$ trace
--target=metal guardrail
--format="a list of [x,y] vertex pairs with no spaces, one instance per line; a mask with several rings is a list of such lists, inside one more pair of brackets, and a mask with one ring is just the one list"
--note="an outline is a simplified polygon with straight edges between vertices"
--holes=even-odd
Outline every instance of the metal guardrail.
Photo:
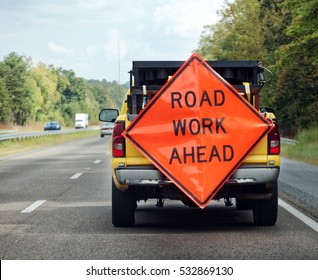
[[39,137],[56,135],[61,134],[69,133],[70,132],[62,131],[64,132],[58,131],[51,131],[49,132],[32,132],[20,133],[8,134],[4,134],[0,135],[0,141],[13,140],[20,140],[28,138],[35,138]]
[[14,129],[11,130],[0,130],[0,135],[3,134],[8,134],[15,133],[18,131]]
[[281,136],[281,142],[285,144],[293,145],[297,144],[297,141],[292,139],[286,138],[282,138]]
[[74,133],[85,131],[93,130],[97,130],[99,128],[97,127],[89,127],[91,128],[83,129],[70,129],[66,130],[48,131],[37,131],[21,133],[14,133],[0,134],[0,143],[1,141],[12,140],[20,140],[30,138],[36,138],[45,136],[49,136]]

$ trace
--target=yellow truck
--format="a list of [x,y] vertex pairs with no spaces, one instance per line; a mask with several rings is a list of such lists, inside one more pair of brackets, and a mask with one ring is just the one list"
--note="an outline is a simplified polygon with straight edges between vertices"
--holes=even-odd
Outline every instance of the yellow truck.
[[[113,109],[103,109],[99,115],[100,121],[113,122],[114,126],[110,144],[112,167],[112,222],[115,227],[126,227],[135,225],[135,211],[139,201],[155,200],[156,206],[163,207],[165,199],[180,200],[188,207],[198,207],[195,199],[179,186],[172,173],[163,171],[149,156],[145,157],[149,152],[142,152],[135,143],[125,136],[125,132],[151,101],[170,80],[174,78],[179,69],[184,66],[185,61],[133,61],[130,73],[130,86],[120,111]],[[205,63],[233,87],[242,98],[263,118],[271,124],[271,130],[262,137],[230,174],[211,198],[215,200],[224,200],[226,206],[231,206],[234,199],[238,210],[252,210],[255,224],[260,225],[274,225],[277,219],[278,201],[278,187],[277,183],[280,169],[280,139],[278,123],[272,108],[259,106],[259,94],[262,87],[265,83],[264,68],[260,61],[206,61]],[[225,130],[222,126],[222,120],[217,120],[216,128]],[[146,130],[144,139],[151,139],[147,134]],[[164,110],[159,117],[165,118]],[[198,152],[198,157],[202,157],[203,152]],[[153,127],[159,131],[162,127]],[[185,165],[180,165],[180,168],[185,168]],[[179,103],[179,98],[174,100]],[[177,138],[182,141],[181,137]]]

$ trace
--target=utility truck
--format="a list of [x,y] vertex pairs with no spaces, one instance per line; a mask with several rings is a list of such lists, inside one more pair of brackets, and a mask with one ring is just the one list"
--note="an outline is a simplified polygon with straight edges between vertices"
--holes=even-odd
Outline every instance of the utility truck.
[[88,126],[88,114],[86,113],[76,113],[75,116],[75,129],[87,128]]
[[[112,175],[111,181],[112,191],[112,224],[117,227],[125,227],[135,225],[135,211],[140,201],[154,200],[157,206],[163,207],[165,199],[180,200],[187,206],[205,208],[211,200],[224,200],[226,206],[232,206],[235,201],[238,210],[252,210],[254,222],[258,225],[272,225],[276,224],[278,205],[278,188],[277,184],[280,167],[280,140],[278,123],[272,108],[259,106],[259,93],[265,82],[263,64],[259,61],[205,61],[195,54],[189,61],[133,61],[130,73],[130,87],[120,111],[113,109],[103,109],[98,116],[100,120],[114,123],[111,145]],[[262,131],[253,136],[260,127],[265,127]],[[197,74],[203,70],[203,75]]]

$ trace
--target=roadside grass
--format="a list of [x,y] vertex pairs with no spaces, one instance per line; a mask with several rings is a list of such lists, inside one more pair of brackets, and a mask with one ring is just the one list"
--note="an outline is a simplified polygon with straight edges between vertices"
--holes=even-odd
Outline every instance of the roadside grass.
[[316,165],[318,165],[318,128],[313,128],[307,130],[301,131],[296,137],[297,143],[294,145],[282,144],[281,155],[288,158]]
[[99,131],[97,130],[89,131],[84,131],[73,133],[48,136],[39,137],[35,138],[29,138],[18,140],[14,140],[0,141],[0,157],[8,156],[9,155],[24,152],[43,147],[48,146],[54,145],[69,141],[85,138],[93,136],[99,136]]

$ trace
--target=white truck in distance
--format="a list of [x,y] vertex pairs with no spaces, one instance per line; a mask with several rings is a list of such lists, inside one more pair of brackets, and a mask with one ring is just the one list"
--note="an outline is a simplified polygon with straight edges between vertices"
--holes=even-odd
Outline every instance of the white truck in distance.
[[88,114],[86,113],[76,113],[75,116],[75,129],[87,128],[88,126]]

